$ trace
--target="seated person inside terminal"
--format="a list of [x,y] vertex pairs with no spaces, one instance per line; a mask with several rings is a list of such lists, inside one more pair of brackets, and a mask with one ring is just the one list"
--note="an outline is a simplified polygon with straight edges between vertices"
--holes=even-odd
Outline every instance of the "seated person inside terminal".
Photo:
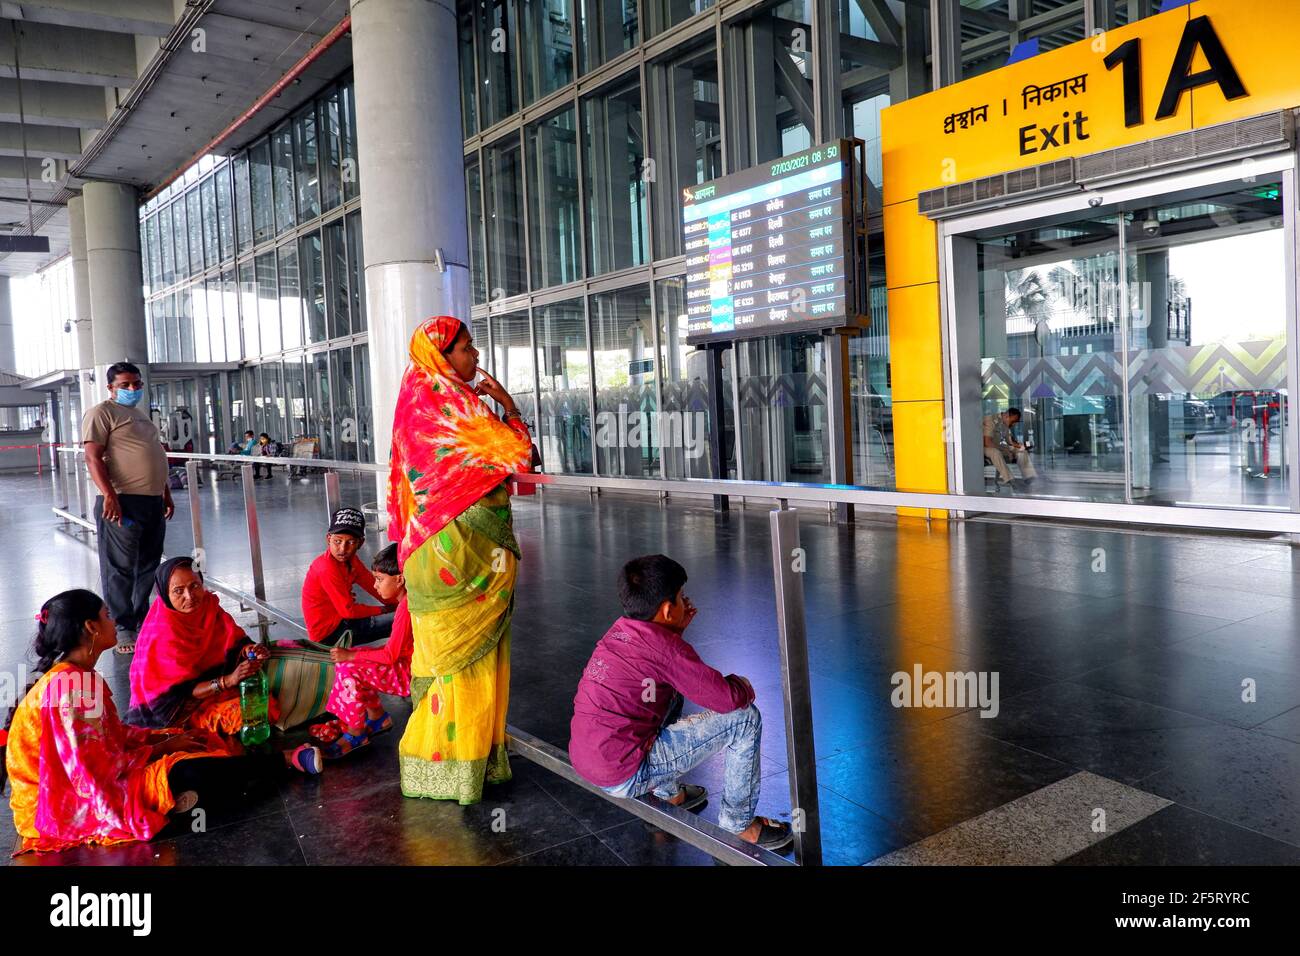
[[1008,457],[1015,460],[1027,485],[1036,478],[1036,472],[1025,445],[1014,438],[1010,428],[1021,420],[1021,411],[1013,407],[999,414],[983,416],[982,425],[984,458],[996,469],[998,486],[1011,485],[1013,478],[1007,463]]
[[[651,792],[678,808],[693,809],[703,804],[707,795],[703,786],[681,785],[678,778],[720,750],[726,750],[720,826],[763,848],[778,849],[792,841],[790,825],[754,815],[759,795],[761,720],[752,686],[745,677],[721,674],[703,662],[682,636],[697,612],[682,590],[688,578],[684,567],[662,554],[634,558],[621,569],[618,589],[624,614],[598,642],[578,684],[571,727],[570,759],[578,773],[613,796],[632,798]],[[679,720],[683,695],[706,710]]]
[[355,508],[341,508],[334,512],[326,537],[327,551],[313,561],[307,572],[302,595],[302,607],[309,640],[322,644],[337,645],[346,633],[351,632],[351,645],[365,644],[385,639],[390,635],[396,605],[359,603],[352,592],[354,584],[381,603],[384,599],[376,588],[374,576],[355,555],[364,541],[365,522],[363,514]]

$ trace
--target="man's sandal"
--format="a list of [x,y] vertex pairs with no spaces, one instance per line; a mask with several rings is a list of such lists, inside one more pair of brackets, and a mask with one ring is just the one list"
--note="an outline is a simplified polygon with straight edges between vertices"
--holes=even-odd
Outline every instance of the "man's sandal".
[[[370,744],[370,738],[368,734],[364,733],[357,735],[353,735],[344,731],[337,740],[320,749],[325,759],[338,759],[354,751]],[[348,744],[346,749],[342,746],[345,740]]]
[[378,719],[365,719],[365,728],[368,734],[372,737],[392,730],[394,725],[391,715],[385,711]]

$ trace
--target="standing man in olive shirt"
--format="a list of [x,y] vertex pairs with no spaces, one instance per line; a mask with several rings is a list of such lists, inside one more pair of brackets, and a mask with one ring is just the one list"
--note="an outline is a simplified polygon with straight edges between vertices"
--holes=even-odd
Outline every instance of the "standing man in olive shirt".
[[118,628],[118,653],[131,653],[137,633],[147,613],[154,576],[163,552],[166,522],[175,511],[167,482],[167,462],[156,424],[137,408],[144,393],[139,367],[125,361],[109,367],[106,376],[110,398],[87,411],[82,422],[82,437],[89,472],[100,492],[94,505],[103,595]]

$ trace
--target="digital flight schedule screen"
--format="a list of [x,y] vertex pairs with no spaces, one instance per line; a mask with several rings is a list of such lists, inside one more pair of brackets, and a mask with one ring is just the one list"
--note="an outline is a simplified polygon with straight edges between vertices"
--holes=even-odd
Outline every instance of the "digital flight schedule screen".
[[845,242],[853,221],[847,198],[852,156],[846,142],[833,142],[683,190],[683,228],[686,259],[687,336],[692,345],[714,338],[730,338],[851,324]]

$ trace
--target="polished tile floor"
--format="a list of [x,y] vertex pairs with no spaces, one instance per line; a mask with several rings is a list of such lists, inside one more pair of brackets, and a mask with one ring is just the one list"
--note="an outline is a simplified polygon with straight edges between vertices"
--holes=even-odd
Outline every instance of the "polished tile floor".
[[[1275,540],[1106,530],[990,520],[929,526],[866,516],[850,531],[809,510],[802,522],[820,813],[827,863],[1300,863],[1300,553]],[[591,647],[618,611],[613,579],[621,562],[640,553],[667,552],[688,567],[690,595],[701,611],[687,635],[706,662],[752,679],[765,717],[761,814],[790,817],[767,513],[761,505],[716,516],[706,503],[550,492],[516,500],[515,522],[524,553],[513,634],[512,725],[566,747],[572,694]],[[115,863],[708,864],[709,857],[520,758],[514,758],[515,779],[470,808],[402,798],[395,785],[397,733],[314,779],[274,781],[236,807],[213,809],[205,833],[171,832],[148,844],[17,859],[20,864]],[[55,530],[49,479],[6,475],[0,478],[0,666],[18,674],[40,601],[66,586],[98,586],[94,554],[83,542]],[[320,481],[277,478],[256,487],[270,601],[296,612],[302,568],[321,549],[326,514]],[[200,495],[208,565],[221,579],[251,588],[240,487],[208,481]],[[917,670],[997,676],[996,701],[940,700],[940,706],[895,707],[897,686]],[[191,549],[188,503],[182,495],[167,541],[171,554]],[[124,707],[128,659],[108,656],[100,663]],[[343,483],[346,503],[373,502],[372,478]],[[690,776],[716,792],[722,780],[719,757]],[[11,820],[0,813],[0,844],[11,844]],[[405,702],[389,701],[401,729]],[[716,801],[703,814],[716,821]]]

